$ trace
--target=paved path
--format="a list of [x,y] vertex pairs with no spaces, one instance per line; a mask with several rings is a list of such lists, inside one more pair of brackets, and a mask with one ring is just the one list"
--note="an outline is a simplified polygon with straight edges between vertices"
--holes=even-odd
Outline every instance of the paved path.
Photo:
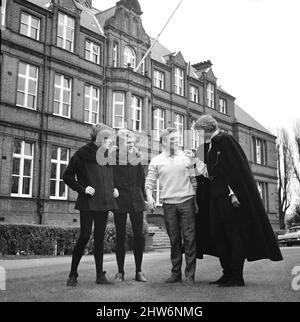
[[[132,253],[126,255],[126,279],[124,283],[105,286],[95,285],[95,277],[94,260],[92,256],[85,256],[81,263],[79,272],[80,276],[78,288],[66,288],[66,281],[70,265],[70,257],[64,257],[22,260],[0,260],[0,266],[5,267],[7,278],[6,291],[0,291],[0,301],[67,301],[124,302],[143,301],[183,302],[188,301],[192,302],[237,301],[300,301],[300,291],[292,291],[292,271],[295,266],[300,266],[300,247],[292,248],[281,248],[285,259],[281,262],[272,262],[268,260],[250,263],[246,263],[245,276],[247,287],[224,289],[214,286],[208,285],[208,282],[214,280],[220,276],[220,270],[218,260],[208,256],[203,260],[198,260],[195,286],[189,286],[182,283],[171,285],[165,284],[164,280],[169,277],[170,269],[169,250],[164,250],[147,253],[144,257],[143,269],[149,280],[148,284],[138,283],[133,280],[134,274],[134,261]],[[105,268],[109,279],[113,280],[116,269],[115,254],[105,255]],[[300,278],[297,284],[300,285]]]

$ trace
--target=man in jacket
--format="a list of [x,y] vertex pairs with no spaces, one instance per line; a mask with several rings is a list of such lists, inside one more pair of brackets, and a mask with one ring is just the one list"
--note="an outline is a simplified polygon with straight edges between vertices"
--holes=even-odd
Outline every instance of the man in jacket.
[[246,156],[238,142],[230,135],[221,131],[216,120],[211,115],[205,115],[199,118],[195,125],[195,129],[204,132],[204,160],[197,160],[197,166],[199,170],[198,187],[199,193],[197,193],[199,212],[197,218],[197,257],[202,258],[204,253],[218,256],[223,270],[223,276],[212,284],[217,284],[222,287],[244,286],[243,270],[245,259],[252,261],[267,259],[278,261],[283,260],[272,228],[265,210],[254,178]]
[[104,237],[109,211],[118,209],[115,199],[118,195],[117,191],[114,187],[113,171],[109,165],[100,165],[97,159],[97,154],[98,150],[107,151],[111,143],[113,134],[113,130],[103,124],[94,125],[91,132],[91,142],[78,150],[72,157],[68,166],[63,175],[63,180],[70,188],[78,193],[75,209],[80,210],[80,235],[73,251],[71,270],[67,284],[69,286],[77,286],[78,271],[77,270],[86,245],[90,238],[93,222],[94,224],[94,255],[96,267],[96,284],[108,284],[103,267]]

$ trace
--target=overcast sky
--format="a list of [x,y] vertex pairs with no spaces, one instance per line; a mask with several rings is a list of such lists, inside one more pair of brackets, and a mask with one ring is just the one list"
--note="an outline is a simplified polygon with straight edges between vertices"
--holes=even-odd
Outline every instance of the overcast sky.
[[[159,41],[172,51],[181,51],[187,62],[191,61],[192,64],[210,59],[213,64],[213,69],[219,84],[227,91],[237,98],[236,102],[267,128],[275,131],[276,127],[283,126],[288,128],[292,127],[296,118],[300,118],[300,95],[299,86],[300,64],[300,0],[184,0],[181,6],[162,35]],[[151,37],[156,37],[180,0],[139,0],[143,12],[142,19],[145,30]],[[93,6],[99,9],[104,10],[115,5],[116,0],[93,0]]]

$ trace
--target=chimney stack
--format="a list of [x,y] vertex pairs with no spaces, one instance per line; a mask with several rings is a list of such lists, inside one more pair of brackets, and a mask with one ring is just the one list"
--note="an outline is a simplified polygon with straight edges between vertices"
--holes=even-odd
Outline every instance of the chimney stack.
[[206,60],[208,61],[201,62],[193,65],[191,66],[194,67],[197,71],[209,68],[213,65],[210,60]]

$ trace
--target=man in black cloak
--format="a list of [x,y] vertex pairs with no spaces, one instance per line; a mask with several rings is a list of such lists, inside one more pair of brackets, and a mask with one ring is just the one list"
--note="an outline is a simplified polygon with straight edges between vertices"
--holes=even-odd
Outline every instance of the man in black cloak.
[[222,132],[219,128],[217,121],[211,115],[204,115],[195,123],[195,129],[204,132],[205,144],[198,148],[196,162],[198,173],[197,180],[198,184],[197,199],[199,209],[196,221],[197,257],[203,259],[203,253],[219,257],[220,262],[223,269],[223,276],[218,280],[212,283],[223,287],[238,286],[244,286],[243,271],[245,259],[252,261],[267,259],[274,261],[279,261],[283,259],[274,233],[263,205],[262,200],[245,154],[238,142],[230,135]]

